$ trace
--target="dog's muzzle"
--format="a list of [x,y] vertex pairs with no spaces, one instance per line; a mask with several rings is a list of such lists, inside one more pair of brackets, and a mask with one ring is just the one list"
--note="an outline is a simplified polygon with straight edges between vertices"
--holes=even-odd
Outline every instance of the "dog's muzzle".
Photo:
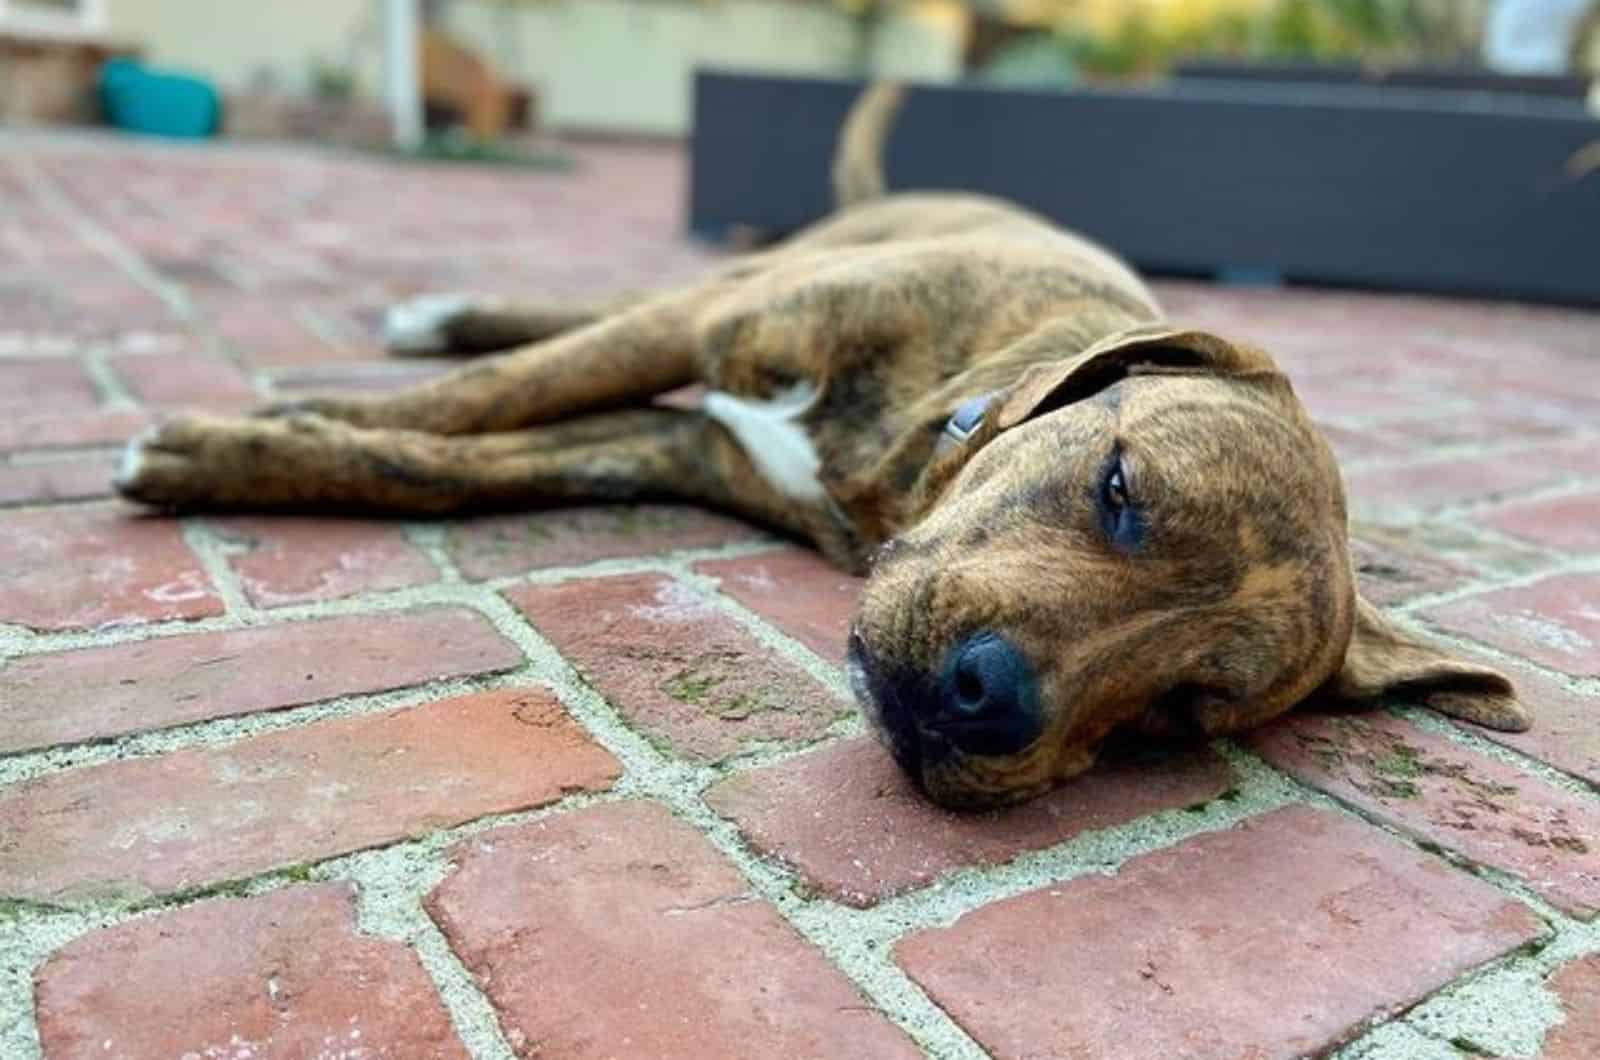
[[1023,751],[1038,739],[1044,729],[1036,675],[1024,654],[1003,636],[985,630],[954,644],[934,673],[912,673],[882,666],[859,633],[852,631],[848,644],[848,670],[853,690],[896,762],[920,786],[929,771],[957,754],[973,756],[1003,756]]

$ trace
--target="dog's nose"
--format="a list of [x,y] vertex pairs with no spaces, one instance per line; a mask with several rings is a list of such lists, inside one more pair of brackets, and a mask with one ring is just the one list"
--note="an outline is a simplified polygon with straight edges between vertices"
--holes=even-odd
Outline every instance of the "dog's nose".
[[1021,751],[1040,737],[1043,726],[1036,677],[1024,653],[1004,637],[992,632],[979,632],[953,647],[936,681],[924,724],[964,752],[979,755],[1004,755]]

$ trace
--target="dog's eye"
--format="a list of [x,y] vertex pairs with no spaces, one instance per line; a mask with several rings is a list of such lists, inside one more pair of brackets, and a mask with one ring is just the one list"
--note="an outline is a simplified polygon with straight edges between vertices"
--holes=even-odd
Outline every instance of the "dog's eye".
[[1113,454],[1106,467],[1099,488],[1098,505],[1103,528],[1110,542],[1121,550],[1130,551],[1138,547],[1142,538],[1143,522],[1138,507],[1132,502],[1126,473],[1120,452]]
[[1121,511],[1127,506],[1127,497],[1124,473],[1119,460],[1113,464],[1104,486],[1104,496],[1107,506],[1113,513]]

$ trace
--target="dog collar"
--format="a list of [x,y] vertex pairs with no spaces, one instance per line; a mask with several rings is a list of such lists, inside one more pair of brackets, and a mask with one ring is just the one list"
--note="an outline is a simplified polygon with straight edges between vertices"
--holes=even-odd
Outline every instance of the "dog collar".
[[936,452],[942,453],[957,445],[965,445],[984,422],[989,408],[1000,391],[991,391],[966,400],[958,407],[944,426]]

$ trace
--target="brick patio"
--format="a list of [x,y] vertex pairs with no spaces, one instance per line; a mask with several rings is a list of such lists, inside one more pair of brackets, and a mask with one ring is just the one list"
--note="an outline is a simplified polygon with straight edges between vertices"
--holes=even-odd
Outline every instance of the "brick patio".
[[855,584],[806,552],[723,517],[668,507],[581,510],[444,523],[145,517],[105,496],[118,442],[167,408],[239,409],[270,395],[407,384],[440,366],[383,359],[374,326],[387,300],[438,287],[578,296],[687,278],[711,256],[678,237],[684,158],[671,147],[580,146],[573,172],[421,168],[305,150],[161,148],[94,138],[12,137],[0,146],[0,1059],[683,1057],[1447,1058],[1600,1056],[1600,502],[1600,315],[1555,309],[1348,293],[1160,287],[1173,316],[1257,340],[1280,356],[1342,456],[1353,495],[1365,589],[1403,624],[1511,671],[1538,717],[1527,735],[1488,734],[1403,707],[1370,718],[1296,718],[1240,743],[1119,764],[1002,816],[951,817],[918,802],[860,728],[838,670]]

